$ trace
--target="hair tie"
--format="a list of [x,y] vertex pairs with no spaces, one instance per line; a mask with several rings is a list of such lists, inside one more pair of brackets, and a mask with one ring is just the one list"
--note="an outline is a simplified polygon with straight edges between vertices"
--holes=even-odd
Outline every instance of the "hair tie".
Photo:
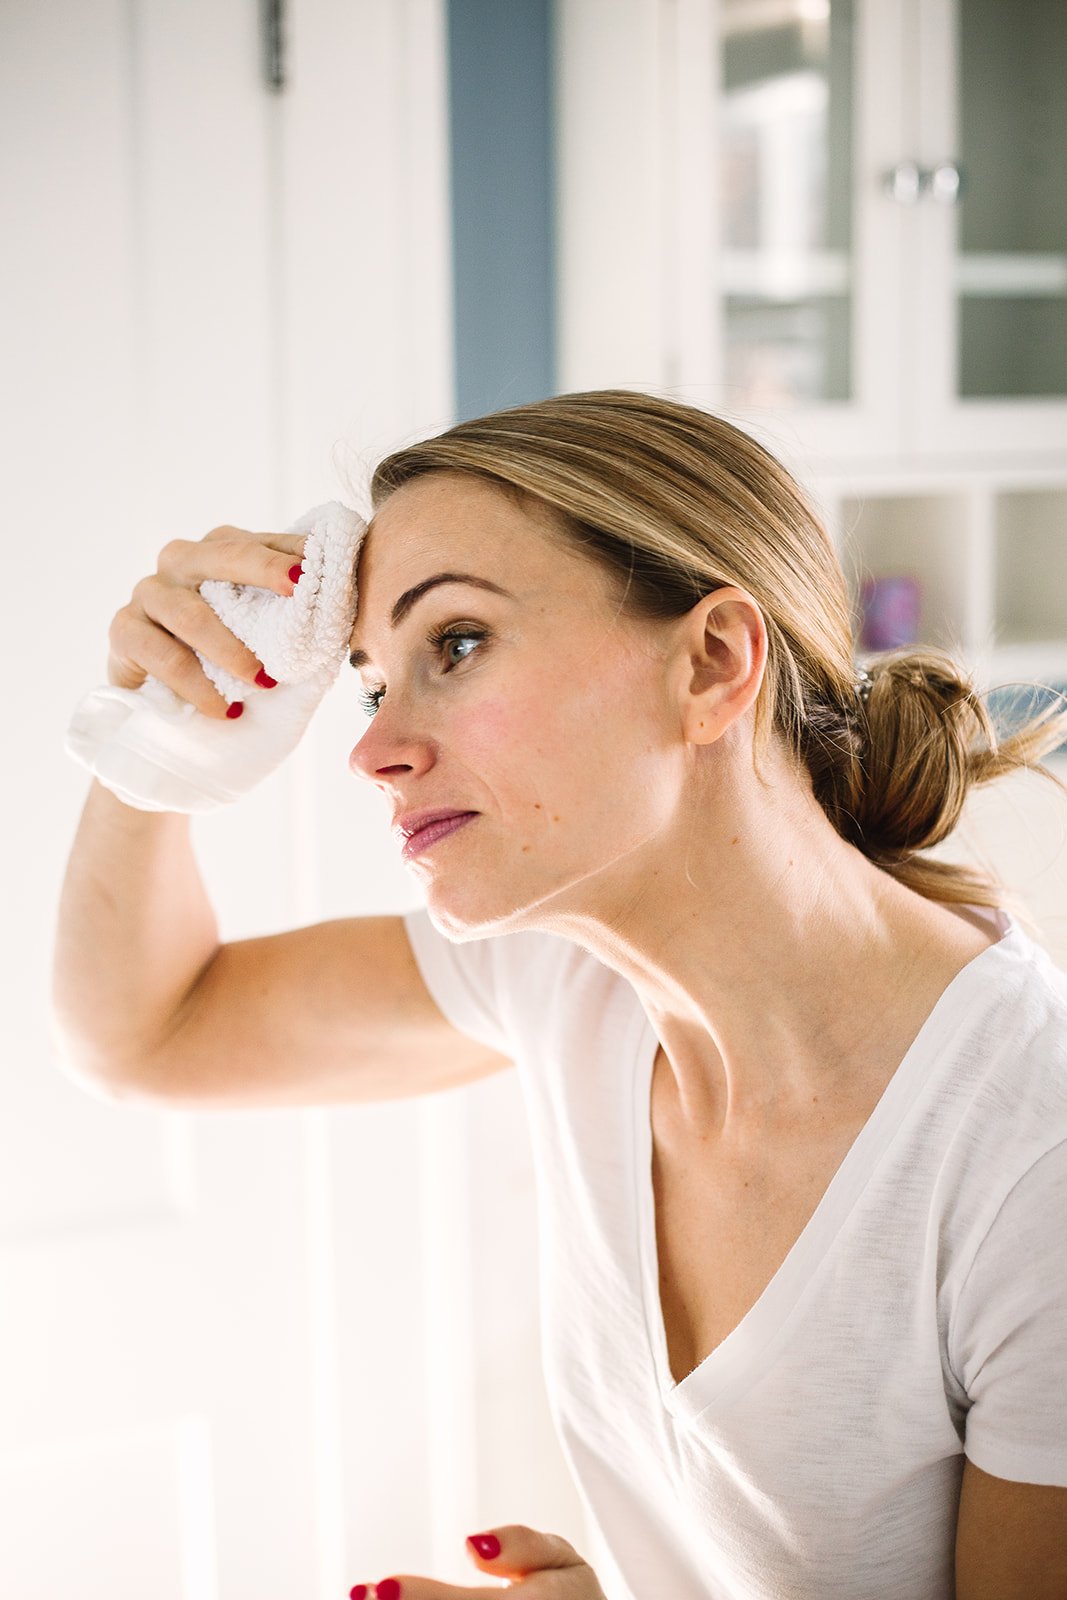
[[873,680],[867,670],[863,667],[856,667],[856,687],[861,702],[866,706]]

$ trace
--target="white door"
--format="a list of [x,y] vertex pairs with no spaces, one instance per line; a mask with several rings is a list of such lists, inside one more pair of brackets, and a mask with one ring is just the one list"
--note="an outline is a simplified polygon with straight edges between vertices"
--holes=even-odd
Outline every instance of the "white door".
[[[10,725],[5,780],[4,1070],[0,1092],[0,1588],[33,1600],[81,1591],[92,1599],[318,1592],[315,1445],[309,1400],[307,1198],[300,1123],[294,1118],[201,1119],[98,1103],[59,1072],[48,1029],[51,933],[65,856],[88,781],[62,754],[62,733],[77,695],[105,677],[107,622],[169,536],[198,537],[231,511],[269,520],[274,504],[269,281],[263,269],[268,176],[253,8],[230,4],[206,9],[70,0],[44,7],[9,3],[0,22],[4,164],[4,518],[9,576],[4,648]],[[289,887],[279,875],[246,914],[285,917]]]
[[[220,522],[281,529],[318,500],[347,497],[336,473],[452,420],[444,11],[438,0],[308,0],[287,17],[289,84],[280,95],[265,85],[255,4],[221,0],[9,0],[0,16],[0,69],[4,484],[3,1068],[0,1103],[0,1590],[21,1600],[329,1596],[397,1569],[470,1582],[462,1536],[496,1520],[529,1520],[583,1543],[582,1518],[552,1434],[537,1365],[532,1182],[517,1084],[507,1075],[461,1095],[339,1111],[182,1114],[98,1101],[62,1074],[49,1032],[50,963],[60,882],[89,779],[64,756],[61,739],[76,698],[106,675],[106,624],[170,537],[198,538]],[[296,758],[231,812],[195,820],[193,838],[225,939],[420,901],[392,850],[383,809],[344,769],[359,729],[352,685],[337,685]],[[497,1259],[491,1281],[474,1270],[480,1247]],[[476,1367],[490,1333],[497,1362]]]

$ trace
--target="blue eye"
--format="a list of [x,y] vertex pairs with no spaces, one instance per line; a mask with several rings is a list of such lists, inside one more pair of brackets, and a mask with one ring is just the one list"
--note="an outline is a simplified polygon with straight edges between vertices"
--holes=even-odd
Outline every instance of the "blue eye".
[[[485,630],[457,625],[443,629],[433,630],[427,637],[427,644],[433,649],[439,652],[448,644],[454,641],[473,641],[477,644],[486,638]],[[372,717],[377,711],[385,694],[385,689],[359,692],[358,699],[361,707],[368,717]],[[458,665],[459,661],[453,661],[450,665]]]

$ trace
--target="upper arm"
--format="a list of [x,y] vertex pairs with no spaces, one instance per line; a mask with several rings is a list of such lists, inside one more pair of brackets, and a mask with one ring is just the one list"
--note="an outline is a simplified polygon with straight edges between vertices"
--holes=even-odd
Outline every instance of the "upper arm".
[[393,1099],[430,1093],[470,1082],[513,1065],[510,1058],[459,1031],[441,1012],[418,969],[402,917],[384,915],[337,919],[273,935],[223,943],[190,990],[167,1033],[148,1057],[128,1069],[114,1091],[119,1098],[144,1098],[198,1107],[316,1106]]
[[954,1368],[970,1402],[965,1421],[965,1460],[956,1537],[957,1600],[1064,1600],[1067,1592],[1067,1286],[1063,1269],[1063,1242],[1067,1216],[1067,1141],[1059,1140],[1029,1164],[1004,1196],[978,1250],[956,1303],[951,1340]]
[[1067,1487],[1039,1485],[996,1478],[965,1459],[955,1546],[956,1600],[1063,1600],[1067,1594]]

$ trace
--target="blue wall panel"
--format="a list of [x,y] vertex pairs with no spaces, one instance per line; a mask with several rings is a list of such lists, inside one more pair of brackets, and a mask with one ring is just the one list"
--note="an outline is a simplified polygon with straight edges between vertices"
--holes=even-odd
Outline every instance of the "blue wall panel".
[[552,0],[448,0],[448,35],[457,421],[555,394],[555,270],[552,96]]

